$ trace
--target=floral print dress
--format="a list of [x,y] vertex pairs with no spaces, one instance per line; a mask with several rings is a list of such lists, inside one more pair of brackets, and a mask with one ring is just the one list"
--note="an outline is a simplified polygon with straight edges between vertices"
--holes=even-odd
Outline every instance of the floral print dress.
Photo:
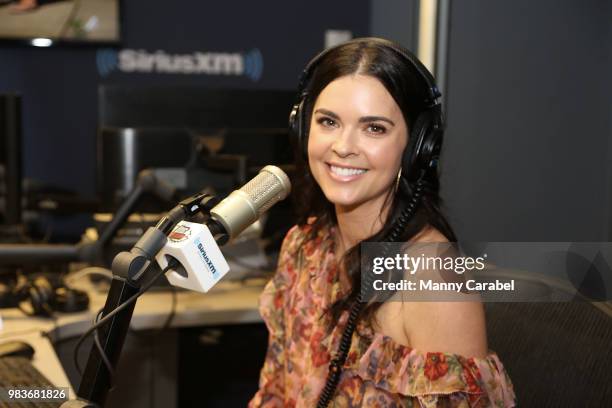
[[[266,286],[260,298],[260,311],[269,331],[269,344],[265,362],[261,371],[259,389],[250,402],[248,407],[315,407],[327,377],[329,360],[337,349],[348,315],[346,311],[340,318],[339,324],[329,333],[327,329],[329,317],[320,314],[348,290],[340,281],[334,251],[333,232],[331,228],[320,229],[315,238],[309,238],[311,225],[292,227],[282,245],[277,273]],[[335,394],[329,406],[342,408],[349,407],[515,407],[515,397],[512,384],[502,364],[495,353],[491,352],[484,358],[466,357],[454,354],[435,352],[422,352],[400,344],[360,323],[354,333],[350,350]]]

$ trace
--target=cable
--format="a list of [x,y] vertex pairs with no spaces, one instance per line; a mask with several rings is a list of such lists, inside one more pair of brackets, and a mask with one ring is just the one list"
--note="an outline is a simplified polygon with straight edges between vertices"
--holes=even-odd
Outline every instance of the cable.
[[174,260],[170,260],[169,264],[164,269],[159,272],[148,282],[141,287],[139,291],[126,300],[93,325],[85,332],[80,337],[75,347],[73,354],[73,361],[78,372],[82,377],[83,373],[78,361],[78,353],[82,344],[87,337],[99,328],[108,323],[110,319],[133,303],[156,282],[158,278],[165,274],[168,270],[177,266],[179,261]]
[[80,279],[83,277],[90,275],[96,275],[103,276],[112,281],[113,276],[112,273],[109,269],[100,267],[85,267],[85,268],[72,272],[65,276],[64,281],[66,285],[71,285],[75,281]]
[[[364,300],[371,293],[373,274],[367,272],[361,286],[365,288],[365,296],[361,296],[363,291],[360,291],[355,302],[350,309],[348,320],[342,335],[335,358],[330,360],[327,380],[318,400],[317,408],[326,408],[335,392],[339,381],[343,366],[346,361],[358,319],[365,305]],[[425,184],[422,178],[417,181],[414,193],[407,207],[403,210],[390,233],[386,237],[385,242],[397,242],[401,235],[408,221],[413,217],[424,191]],[[390,248],[388,245],[383,245],[383,252],[382,256],[386,256]]]
[[[94,342],[109,373],[110,379],[114,378],[114,374],[115,372],[109,359],[104,351],[100,342],[98,329],[94,331]],[[103,312],[103,308],[101,308],[94,319],[93,323],[96,324],[99,320],[100,317]]]

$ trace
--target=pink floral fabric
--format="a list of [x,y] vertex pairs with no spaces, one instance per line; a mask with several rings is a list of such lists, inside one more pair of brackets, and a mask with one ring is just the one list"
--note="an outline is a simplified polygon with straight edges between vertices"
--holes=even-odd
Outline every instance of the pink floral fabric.
[[[259,390],[249,403],[249,407],[315,407],[326,379],[331,355],[337,349],[348,315],[343,313],[337,326],[328,334],[329,317],[322,313],[349,289],[339,281],[331,228],[320,230],[314,238],[308,238],[311,225],[301,227],[295,226],[289,231],[282,245],[277,273],[264,289],[260,299],[260,310],[270,333],[267,355],[261,372]],[[354,333],[351,347],[331,406],[336,407],[483,407],[515,407],[515,397],[512,384],[497,355],[491,351],[484,359],[437,352],[422,352],[397,343],[361,323]]]

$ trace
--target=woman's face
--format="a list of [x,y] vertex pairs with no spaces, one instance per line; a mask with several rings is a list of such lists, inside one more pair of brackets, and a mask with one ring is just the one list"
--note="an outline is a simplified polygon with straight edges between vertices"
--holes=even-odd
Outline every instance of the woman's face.
[[408,130],[400,108],[380,81],[374,77],[363,75],[350,75],[338,78],[325,87],[316,100],[313,110],[308,141],[308,158],[311,172],[328,200],[337,206],[353,209],[364,204],[376,211],[380,211],[390,190],[394,188],[401,163],[402,155],[407,143]]

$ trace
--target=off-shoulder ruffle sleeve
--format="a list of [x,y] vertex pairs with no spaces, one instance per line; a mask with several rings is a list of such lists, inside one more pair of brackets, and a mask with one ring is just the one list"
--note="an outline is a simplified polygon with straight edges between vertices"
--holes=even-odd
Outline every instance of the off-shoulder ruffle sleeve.
[[[492,351],[484,358],[466,357],[455,354],[432,352],[422,352],[397,343],[390,338],[381,334],[373,334],[371,342],[363,352],[358,352],[365,348],[363,342],[369,336],[361,337],[359,341],[354,341],[344,368],[347,376],[358,376],[366,383],[373,385],[378,393],[382,390],[390,396],[399,395],[395,400],[402,400],[404,405],[410,407],[406,402],[410,399],[414,407],[515,407],[515,397],[513,387],[508,375],[497,355]],[[367,407],[369,396],[364,395],[364,402]]]
[[300,234],[299,228],[295,226],[287,233],[280,250],[277,270],[274,276],[266,285],[260,297],[260,312],[265,322],[269,332],[268,347],[264,364],[260,373],[259,389],[247,406],[252,407],[284,407],[285,387],[284,368],[286,363],[285,354],[285,311],[286,292],[291,283],[295,278],[294,256],[296,244]]

